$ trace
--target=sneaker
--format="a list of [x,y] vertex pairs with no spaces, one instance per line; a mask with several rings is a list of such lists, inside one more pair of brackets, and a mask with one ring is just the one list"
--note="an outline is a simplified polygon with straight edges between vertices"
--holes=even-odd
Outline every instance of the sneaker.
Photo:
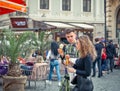
[[49,80],[46,80],[47,85],[49,82]]
[[48,84],[52,84],[52,82],[48,80],[46,80],[47,85]]
[[61,82],[58,82],[58,86],[61,86]]

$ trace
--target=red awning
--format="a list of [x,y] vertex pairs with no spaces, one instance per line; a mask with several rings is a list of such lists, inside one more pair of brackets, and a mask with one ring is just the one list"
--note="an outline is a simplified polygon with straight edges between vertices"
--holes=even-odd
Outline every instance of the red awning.
[[17,11],[24,12],[26,12],[26,3],[22,0],[0,0],[0,15],[6,14]]

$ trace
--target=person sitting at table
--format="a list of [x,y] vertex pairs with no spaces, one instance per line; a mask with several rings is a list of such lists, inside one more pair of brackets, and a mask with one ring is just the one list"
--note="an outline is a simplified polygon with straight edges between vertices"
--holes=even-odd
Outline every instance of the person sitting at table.
[[7,73],[8,69],[9,60],[7,59],[8,58],[2,55],[0,57],[0,76],[3,75],[5,75]]
[[58,61],[59,54],[58,51],[59,46],[56,42],[52,42],[51,44],[51,48],[48,53],[47,58],[47,60],[50,60],[50,68],[48,80],[45,81],[50,84],[51,84],[52,76],[54,67],[55,67],[57,75],[58,81],[58,86],[62,85],[61,84],[61,78],[60,69],[60,65]]
[[37,63],[41,63],[44,62],[43,56],[42,56],[40,51],[38,51],[37,54],[36,59],[35,59]]

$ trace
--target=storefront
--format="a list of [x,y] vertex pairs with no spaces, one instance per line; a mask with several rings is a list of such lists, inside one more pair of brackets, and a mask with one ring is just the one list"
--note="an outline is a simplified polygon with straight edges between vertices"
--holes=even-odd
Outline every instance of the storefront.
[[33,24],[35,28],[39,28],[39,29],[47,31],[45,32],[50,31],[54,31],[53,39],[57,41],[66,41],[65,35],[64,32],[65,27],[66,28],[70,28],[74,29],[76,33],[78,36],[83,35],[84,35],[84,34],[89,36],[91,40],[93,40],[93,36],[94,26],[86,24],[80,23],[75,23],[61,22],[47,21],[37,21],[33,20]]

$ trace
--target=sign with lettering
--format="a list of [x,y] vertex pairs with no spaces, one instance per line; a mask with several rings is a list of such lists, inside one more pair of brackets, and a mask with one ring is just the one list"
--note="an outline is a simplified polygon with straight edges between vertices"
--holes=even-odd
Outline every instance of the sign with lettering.
[[11,22],[12,28],[28,28],[28,24],[27,21],[28,23],[28,18],[23,18],[19,17],[21,18],[10,18]]

